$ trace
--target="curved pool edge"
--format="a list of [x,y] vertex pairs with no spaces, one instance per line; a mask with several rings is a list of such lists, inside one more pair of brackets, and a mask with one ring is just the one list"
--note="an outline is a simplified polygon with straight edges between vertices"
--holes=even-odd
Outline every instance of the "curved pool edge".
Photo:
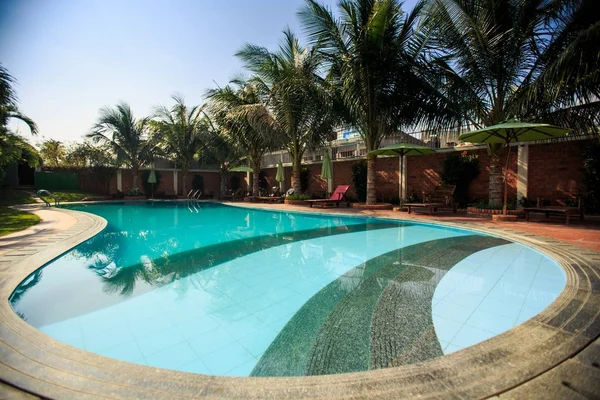
[[[11,308],[8,298],[19,283],[39,267],[102,230],[107,223],[104,219],[88,213],[54,208],[57,213],[74,216],[77,220],[75,225],[59,233],[40,233],[39,251],[22,255],[6,253],[0,256],[0,293],[2,300],[0,307],[0,380],[30,393],[62,398],[76,397],[153,398],[173,397],[244,398],[270,397],[274,398],[359,397],[395,398],[404,397],[488,397],[500,393],[524,395],[528,389],[552,375],[548,370],[563,368],[574,369],[572,357],[584,349],[599,336],[600,284],[600,254],[554,240],[507,229],[477,226],[471,223],[435,223],[441,225],[469,229],[502,237],[538,249],[560,263],[567,277],[565,289],[554,302],[534,318],[500,335],[461,351],[430,361],[402,367],[347,374],[306,377],[274,378],[239,378],[198,375],[143,366],[110,359],[63,344],[38,331],[19,318]],[[560,378],[552,377],[560,390],[571,390],[563,386]],[[558,397],[562,394],[553,389],[551,393]]]

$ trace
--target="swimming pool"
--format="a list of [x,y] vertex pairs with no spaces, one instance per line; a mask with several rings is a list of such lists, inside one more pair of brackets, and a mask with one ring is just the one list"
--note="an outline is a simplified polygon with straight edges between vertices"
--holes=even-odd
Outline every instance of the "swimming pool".
[[246,376],[314,375],[355,371],[407,364],[432,358],[475,344],[510,328],[540,312],[561,292],[566,280],[561,268],[554,261],[531,249],[491,236],[438,226],[376,219],[270,212],[212,204],[146,203],[136,204],[77,206],[81,209],[105,217],[109,223],[106,230],[30,275],[16,290],[11,299],[14,308],[27,322],[51,336],[74,346],[106,356],[157,367],[219,375]]

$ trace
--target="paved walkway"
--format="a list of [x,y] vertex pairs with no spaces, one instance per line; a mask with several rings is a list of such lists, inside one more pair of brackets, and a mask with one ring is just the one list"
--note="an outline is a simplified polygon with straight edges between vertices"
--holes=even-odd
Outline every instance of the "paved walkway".
[[[567,286],[556,301],[539,315],[503,334],[464,350],[423,363],[360,373],[307,377],[271,378],[233,378],[192,374],[146,367],[106,358],[74,348],[50,338],[28,325],[13,312],[8,301],[11,292],[27,275],[51,259],[103,229],[105,222],[98,217],[72,211],[40,208],[37,212],[44,219],[39,225],[0,239],[0,317],[0,397],[19,398],[19,393],[7,388],[2,382],[31,393],[53,398],[240,398],[375,398],[390,399],[424,397],[429,398],[481,398],[493,396],[504,398],[600,398],[600,392],[600,265],[600,224],[596,221],[575,221],[569,226],[554,221],[505,223],[459,214],[417,215],[388,211],[371,211],[348,209],[325,209],[326,212],[443,222],[451,225],[477,229],[522,242],[546,252],[562,264],[567,276]],[[237,205],[307,211],[306,207],[280,205]]]

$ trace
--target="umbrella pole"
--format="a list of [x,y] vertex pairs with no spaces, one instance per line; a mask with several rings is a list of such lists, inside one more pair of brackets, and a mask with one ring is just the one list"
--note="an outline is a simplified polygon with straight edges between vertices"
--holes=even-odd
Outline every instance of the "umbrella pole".
[[402,206],[403,202],[403,187],[404,167],[404,156],[402,153],[400,156],[401,164],[400,178],[399,176],[400,181],[400,191],[399,195],[400,199],[400,206]]
[[507,153],[505,166],[504,177],[504,192],[503,211],[503,215],[507,215],[507,202],[508,194],[507,196],[508,182],[507,183],[508,175],[508,169],[510,153],[510,140],[506,143],[506,147]]

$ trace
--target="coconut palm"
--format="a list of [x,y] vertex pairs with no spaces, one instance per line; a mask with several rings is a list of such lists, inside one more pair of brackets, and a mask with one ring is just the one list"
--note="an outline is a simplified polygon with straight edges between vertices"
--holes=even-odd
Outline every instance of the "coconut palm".
[[198,161],[202,153],[206,149],[208,141],[208,123],[204,117],[203,107],[199,106],[188,107],[181,96],[171,96],[176,103],[170,108],[160,106],[155,109],[155,120],[152,126],[152,135],[163,155],[175,162],[182,171],[183,183],[183,194],[187,193],[187,175],[194,162]]
[[240,148],[227,139],[227,133],[209,118],[207,118],[210,128],[208,132],[210,137],[208,141],[210,145],[207,149],[202,158],[202,162],[209,164],[215,164],[219,167],[220,181],[220,193],[226,193],[227,176],[230,169],[234,167],[242,164],[244,157],[240,152]]
[[17,107],[17,98],[12,86],[14,79],[0,63],[0,135],[8,133],[7,126],[10,119],[17,119],[23,121],[29,128],[33,135],[37,134],[37,126],[34,121],[19,111]]
[[133,174],[132,191],[139,192],[138,183],[139,168],[151,159],[151,152],[153,144],[147,140],[150,118],[147,117],[138,119],[134,117],[130,107],[125,103],[121,103],[113,108],[105,107],[100,110],[100,116],[93,127],[91,132],[86,136],[97,142],[103,142],[109,145],[117,156],[117,163],[123,164],[132,169]]
[[273,148],[274,138],[272,130],[265,128],[268,124],[261,121],[271,118],[269,112],[261,101],[257,85],[243,80],[233,80],[227,87],[210,90],[207,94],[211,115],[222,130],[222,136],[228,144],[238,149],[240,154],[244,155],[253,172],[253,178],[252,191],[255,196],[259,196],[259,176],[262,159],[265,153]]
[[333,91],[327,81],[321,77],[323,57],[316,47],[309,49],[302,47],[293,33],[287,28],[277,52],[271,52],[263,47],[247,44],[236,54],[245,63],[245,67],[255,74],[253,80],[261,91],[261,95],[269,113],[261,122],[276,135],[288,151],[291,157],[293,174],[293,187],[298,194],[301,190],[300,178],[302,157],[307,149],[313,149],[322,144],[333,129],[334,120],[333,105]]
[[50,166],[54,167],[58,167],[65,159],[66,155],[66,151],[64,146],[62,142],[53,139],[49,139],[41,142],[39,153],[44,163]]
[[[546,122],[568,127],[577,128],[581,131],[597,130],[600,107],[597,96],[600,92],[600,48],[597,44],[600,40],[600,25],[594,1],[533,0],[513,1],[479,0],[428,0],[424,10],[430,45],[436,47],[438,53],[434,64],[438,70],[440,92],[460,109],[459,123],[479,128],[496,124],[509,119],[519,119],[530,122]],[[503,147],[499,145],[487,145],[491,157],[489,182],[490,204],[502,204],[502,170],[500,157]]]
[[[452,112],[451,103],[445,102],[432,85],[428,70],[423,64],[423,47],[426,39],[417,29],[418,17],[421,7],[419,3],[408,15],[402,12],[400,3],[396,0],[342,0],[338,4],[339,17],[335,17],[329,8],[313,0],[307,0],[306,5],[298,12],[312,43],[318,47],[331,66],[330,74],[334,83],[339,89],[350,123],[355,126],[365,143],[367,152],[378,149],[383,138],[398,132],[403,126],[412,127],[418,124],[429,124],[444,121]],[[375,169],[376,155],[367,155],[367,204],[376,203]]]
[[0,184],[2,184],[5,174],[5,170],[8,164],[16,162],[25,162],[32,167],[39,165],[39,155],[35,149],[24,139],[18,135],[9,131],[8,124],[10,119],[18,119],[22,121],[29,127],[32,134],[37,134],[37,127],[34,121],[19,111],[17,105],[17,98],[12,86],[14,82],[14,78],[10,75],[6,69],[0,64]]

